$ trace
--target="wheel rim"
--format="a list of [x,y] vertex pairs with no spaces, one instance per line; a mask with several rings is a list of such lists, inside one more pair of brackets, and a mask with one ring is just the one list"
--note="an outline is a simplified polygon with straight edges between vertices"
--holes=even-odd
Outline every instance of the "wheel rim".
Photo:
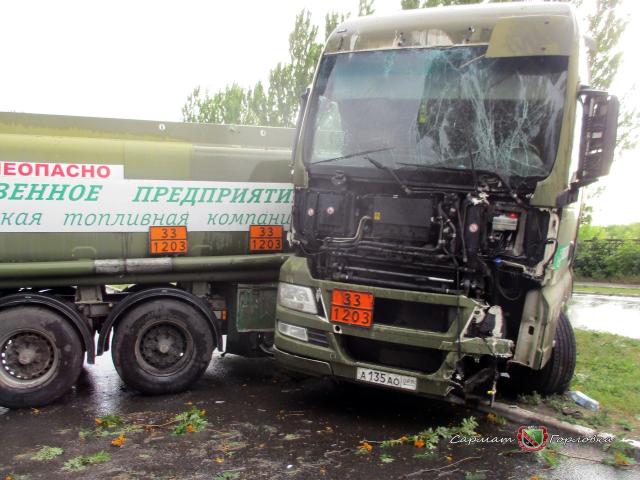
[[32,330],[21,330],[8,333],[0,341],[0,377],[13,388],[31,388],[40,386],[47,382],[54,374],[58,366],[59,356],[53,340],[47,332]]
[[188,364],[193,354],[193,340],[188,330],[176,323],[163,321],[151,324],[138,335],[136,343],[136,358],[140,366],[146,371],[154,375],[166,376],[174,374]]

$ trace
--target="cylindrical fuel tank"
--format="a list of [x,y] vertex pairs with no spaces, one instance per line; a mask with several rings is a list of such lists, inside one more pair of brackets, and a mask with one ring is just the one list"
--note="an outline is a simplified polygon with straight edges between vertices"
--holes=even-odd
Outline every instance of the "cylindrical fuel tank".
[[[0,263],[59,262],[79,260],[130,259],[157,257],[210,257],[250,254],[250,231],[254,237],[252,253],[280,252],[285,242],[273,240],[289,228],[292,197],[289,162],[294,130],[279,128],[197,124],[7,113],[0,113]],[[277,228],[260,231],[251,225]]]

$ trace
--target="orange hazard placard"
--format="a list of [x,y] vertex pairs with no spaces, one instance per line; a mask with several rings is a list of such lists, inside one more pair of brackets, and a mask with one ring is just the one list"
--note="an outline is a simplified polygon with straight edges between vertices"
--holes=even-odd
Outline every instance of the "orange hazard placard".
[[155,255],[186,254],[188,250],[187,230],[187,226],[153,226],[149,228],[150,254]]
[[276,251],[283,251],[283,226],[255,225],[250,226],[249,250],[253,252]]
[[373,317],[374,295],[370,293],[347,290],[334,289],[332,293],[331,306],[331,314],[330,318],[332,322],[339,322],[368,328],[372,326]]

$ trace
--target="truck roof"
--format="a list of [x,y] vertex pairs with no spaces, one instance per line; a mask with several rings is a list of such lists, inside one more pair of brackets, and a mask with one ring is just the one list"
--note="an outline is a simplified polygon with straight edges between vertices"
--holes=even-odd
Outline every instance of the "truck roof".
[[577,32],[574,6],[563,2],[513,2],[507,3],[476,4],[426,8],[403,11],[391,14],[356,17],[342,23],[331,33],[324,53],[334,53],[381,49],[417,47],[448,46],[462,44],[488,44],[495,25],[501,20],[516,17],[550,17],[574,24],[573,31]]

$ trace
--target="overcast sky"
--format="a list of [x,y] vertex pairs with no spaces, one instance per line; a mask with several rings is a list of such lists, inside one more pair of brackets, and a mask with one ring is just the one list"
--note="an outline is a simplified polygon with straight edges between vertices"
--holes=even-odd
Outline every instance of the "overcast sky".
[[[0,4],[0,111],[11,111],[180,121],[184,100],[196,85],[215,91],[234,81],[246,87],[265,77],[275,64],[288,58],[288,35],[292,28],[296,13],[305,7],[310,10],[316,23],[323,26],[325,12],[357,10],[357,0],[342,1],[334,0],[183,0],[177,1],[147,0],[4,0]],[[603,224],[640,221],[640,208],[629,202],[640,178],[640,150],[618,159],[609,178],[604,183],[608,188],[599,200],[594,217],[595,222]],[[633,63],[637,41],[630,33],[622,42],[627,54],[614,90],[620,94],[631,89],[638,71]],[[632,20],[628,33],[640,30],[640,1],[625,0]],[[399,9],[400,0],[375,0],[376,13],[386,13]],[[640,105],[640,100],[635,94],[630,100]]]

